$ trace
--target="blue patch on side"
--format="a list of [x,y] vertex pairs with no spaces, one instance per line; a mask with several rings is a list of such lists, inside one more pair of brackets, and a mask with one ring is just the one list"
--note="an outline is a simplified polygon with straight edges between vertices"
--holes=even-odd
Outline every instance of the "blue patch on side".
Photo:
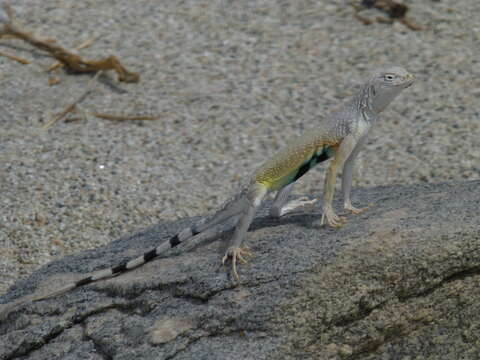
[[324,147],[322,150],[316,153],[307,161],[303,164],[302,164],[293,178],[292,182],[294,182],[306,173],[317,164],[321,162],[325,161],[332,157],[334,153],[332,147]]

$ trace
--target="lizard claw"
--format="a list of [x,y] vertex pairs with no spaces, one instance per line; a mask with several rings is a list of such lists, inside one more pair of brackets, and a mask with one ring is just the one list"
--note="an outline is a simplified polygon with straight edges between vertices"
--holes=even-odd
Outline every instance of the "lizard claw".
[[346,217],[341,217],[334,213],[335,212],[331,209],[325,209],[322,215],[321,221],[321,225],[327,225],[336,228],[343,226],[346,221]]
[[361,208],[357,208],[355,207],[351,204],[345,204],[344,209],[348,212],[349,212],[353,214],[359,214],[368,209],[372,206],[371,204],[366,207]]
[[245,258],[253,256],[253,253],[247,248],[233,247],[229,247],[226,252],[223,258],[222,259],[222,264],[225,265],[225,262],[230,258],[231,258],[233,275],[237,281],[239,280],[239,276],[236,269],[237,261],[241,263],[241,264],[245,264],[249,261]]

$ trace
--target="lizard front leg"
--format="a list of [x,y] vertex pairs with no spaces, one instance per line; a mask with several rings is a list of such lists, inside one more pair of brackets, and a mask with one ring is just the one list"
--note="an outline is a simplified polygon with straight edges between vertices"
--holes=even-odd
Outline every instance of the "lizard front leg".
[[321,225],[325,224],[334,227],[338,227],[342,226],[345,221],[345,218],[338,216],[334,211],[332,206],[336,176],[338,165],[338,161],[335,157],[330,164],[326,174],[324,194],[323,213],[322,212]]
[[342,166],[345,161],[352,153],[352,152],[358,143],[358,140],[352,133],[343,139],[339,146],[334,149],[335,153],[327,171],[325,180],[324,193],[323,212],[321,220],[322,225],[326,224],[333,227],[341,227],[345,221],[345,218],[338,216],[334,211],[332,205],[337,172],[339,167]]
[[344,208],[345,210],[354,214],[359,214],[370,207],[358,208],[354,207],[351,202],[350,195],[351,191],[352,177],[355,161],[361,149],[364,145],[366,141],[367,134],[362,136],[345,162],[342,174],[342,190],[344,201]]

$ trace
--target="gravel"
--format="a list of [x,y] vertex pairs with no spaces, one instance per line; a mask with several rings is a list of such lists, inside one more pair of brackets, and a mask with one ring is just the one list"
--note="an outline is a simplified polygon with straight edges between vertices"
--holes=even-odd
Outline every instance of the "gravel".
[[[27,66],[0,56],[0,291],[6,291],[11,284],[46,263],[70,253],[100,246],[114,239],[152,225],[213,210],[237,188],[239,183],[270,155],[290,139],[315,128],[322,117],[352,94],[373,68],[388,63],[400,64],[416,75],[418,81],[390,106],[372,133],[362,156],[354,185],[364,187],[480,178],[479,116],[480,72],[478,53],[480,46],[480,27],[474,14],[480,13],[480,1],[405,1],[410,7],[409,18],[427,29],[416,33],[399,23],[364,25],[354,18],[352,8],[340,1],[265,1],[188,0],[184,1],[114,0],[97,1],[25,0],[12,5],[19,21],[38,35],[55,39],[69,49],[93,37],[97,40],[80,54],[92,60],[114,53],[128,69],[142,74],[140,84],[119,83],[112,71],[101,77],[97,89],[80,104],[80,111],[46,130],[41,127],[83,92],[91,76],[75,75],[61,70],[49,75],[44,71],[53,60],[18,39],[2,39],[0,50],[30,60]],[[324,166],[302,178],[297,194],[321,192]],[[123,115],[156,115],[158,120],[112,122],[87,115],[92,111]],[[49,86],[49,76],[61,79],[57,85]],[[375,17],[381,14],[371,9],[364,15]]]

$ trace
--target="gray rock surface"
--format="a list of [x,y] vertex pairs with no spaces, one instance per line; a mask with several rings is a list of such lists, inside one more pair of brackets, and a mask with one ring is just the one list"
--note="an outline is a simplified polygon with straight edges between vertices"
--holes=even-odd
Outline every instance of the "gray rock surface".
[[[118,237],[158,223],[203,214],[221,204],[244,177],[291,138],[316,128],[317,121],[351,94],[373,67],[396,62],[415,74],[418,81],[390,106],[372,133],[360,160],[361,170],[355,185],[364,187],[474,179],[480,178],[480,67],[478,63],[480,0],[407,1],[410,18],[427,29],[416,33],[399,24],[374,24],[368,27],[356,20],[346,0],[181,0],[24,0],[11,2],[19,21],[39,36],[57,39],[60,44],[71,49],[90,38],[97,38],[92,46],[79,52],[89,60],[115,54],[129,70],[141,72],[139,84],[118,84],[115,74],[108,72],[96,90],[79,105],[80,110],[124,115],[141,114],[160,116],[157,121],[113,122],[73,113],[45,132],[41,127],[83,92],[91,76],[76,76],[61,70],[49,75],[44,71],[54,60],[19,40],[1,39],[0,51],[29,59],[27,66],[0,56],[0,291],[50,261],[81,250],[99,247]],[[320,192],[325,167],[319,167],[303,178],[297,192],[311,194]],[[49,87],[48,78],[56,76],[61,82]],[[367,15],[375,17],[381,14],[372,10]]]
[[[339,230],[318,227],[319,209],[287,216],[279,221],[266,217],[265,212],[255,221],[247,242],[256,255],[249,263],[240,268],[241,280],[237,287],[220,263],[228,230],[219,239],[204,239],[126,274],[79,289],[58,297],[25,306],[13,312],[0,325],[0,359],[222,359],[478,359],[480,355],[480,221],[477,210],[480,199],[480,181],[363,189],[353,192],[356,204],[375,203],[368,211],[358,216],[348,216],[348,223]],[[18,281],[0,301],[5,303],[44,288],[55,289],[63,282],[134,256],[153,246],[190,222],[186,220],[157,225],[132,236],[121,238],[104,247],[70,256],[45,266],[25,280]]]

